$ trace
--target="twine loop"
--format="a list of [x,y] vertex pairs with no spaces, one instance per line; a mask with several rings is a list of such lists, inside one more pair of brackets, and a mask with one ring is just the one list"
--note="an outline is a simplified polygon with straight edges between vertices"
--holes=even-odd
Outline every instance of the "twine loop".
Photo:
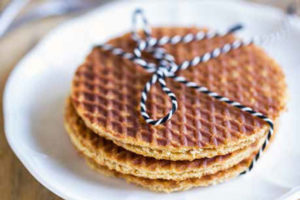
[[[141,95],[140,108],[141,114],[147,123],[153,125],[159,125],[164,123],[170,119],[176,111],[178,107],[176,96],[167,86],[165,79],[170,78],[179,83],[183,84],[187,87],[192,88],[217,100],[228,104],[244,112],[246,112],[265,121],[269,126],[269,130],[266,139],[247,170],[240,174],[243,174],[252,169],[254,164],[259,158],[269,141],[273,133],[274,126],[272,120],[263,114],[254,110],[253,109],[214,92],[203,86],[199,86],[197,83],[188,81],[184,77],[176,75],[178,71],[187,69],[190,67],[206,62],[219,56],[227,53],[235,49],[250,45],[257,42],[257,40],[235,40],[234,42],[223,45],[201,55],[195,57],[190,60],[186,60],[178,64],[175,62],[175,58],[164,49],[163,45],[168,44],[175,45],[179,43],[187,43],[223,36],[234,33],[243,27],[239,24],[235,25],[230,28],[224,33],[199,31],[195,34],[190,33],[182,36],[176,35],[171,37],[165,36],[158,38],[152,38],[151,29],[146,18],[141,10],[139,8],[134,12],[132,20],[133,28],[131,33],[132,39],[137,43],[132,53],[126,52],[120,48],[105,44],[98,45],[98,48],[101,48],[106,51],[109,51],[113,54],[124,58],[130,60],[143,68],[148,72],[153,74],[149,81],[146,83]],[[153,119],[148,115],[146,106],[147,96],[152,86],[157,83],[158,82],[163,92],[169,96],[172,106],[168,113],[164,117],[157,119]],[[156,61],[156,63],[149,62],[141,57],[143,52],[150,53]],[[141,22],[141,30],[144,37],[141,37],[138,33],[138,22]]]

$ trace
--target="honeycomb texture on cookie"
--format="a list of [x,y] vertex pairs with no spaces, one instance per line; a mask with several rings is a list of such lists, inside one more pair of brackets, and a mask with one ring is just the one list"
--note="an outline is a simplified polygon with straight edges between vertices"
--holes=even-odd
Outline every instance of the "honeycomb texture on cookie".
[[[126,143],[154,148],[173,149],[189,148],[193,149],[215,147],[236,143],[240,140],[256,133],[267,126],[263,121],[222,102],[175,82],[171,79],[166,80],[168,86],[176,95],[178,102],[178,110],[169,121],[162,125],[156,126],[146,124],[140,113],[139,107],[141,92],[146,82],[151,78],[151,74],[132,62],[95,47],[85,61],[76,71],[72,85],[71,98],[76,110],[87,126],[97,133],[110,139]],[[179,72],[178,74],[224,96],[248,106],[272,119],[277,119],[280,113],[284,109],[286,86],[283,73],[279,66],[260,49],[254,45],[249,45],[229,52],[209,61]],[[166,50],[173,55],[177,63],[204,53],[234,40],[234,35],[228,35],[223,37],[219,37],[185,44],[165,45]],[[150,91],[148,96],[147,107],[149,113],[152,118],[156,119],[166,114],[171,106],[168,96],[163,92],[157,83]],[[200,29],[194,28],[175,28],[153,28],[153,37],[171,36],[177,34],[195,33]],[[131,51],[135,45],[129,34],[125,35],[110,41],[113,46],[119,47],[127,51]]]
[[93,160],[97,163],[124,174],[130,174],[136,176],[150,178],[158,178],[176,180],[181,180],[193,177],[200,177],[204,175],[215,173],[221,170],[224,170],[237,164],[254,153],[261,145],[265,137],[245,148],[225,155],[208,158],[196,159],[192,161],[182,161],[160,160],[150,157],[146,157],[129,151],[98,135],[93,133],[91,129],[87,128],[81,118],[77,114],[70,102],[68,101],[65,111],[65,125],[71,139],[76,148],[86,156]]

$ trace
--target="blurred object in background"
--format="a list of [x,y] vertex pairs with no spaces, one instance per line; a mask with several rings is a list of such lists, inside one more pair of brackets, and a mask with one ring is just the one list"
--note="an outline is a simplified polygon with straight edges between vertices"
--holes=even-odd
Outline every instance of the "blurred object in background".
[[1,12],[0,19],[0,37],[4,34],[20,11],[29,1],[30,0],[14,0],[7,3],[6,4]]
[[300,5],[300,0],[248,0],[248,1],[256,3],[263,4],[271,6],[280,8],[281,9],[286,10],[287,8],[292,9],[297,13],[294,14],[300,15],[300,9],[299,11]]
[[46,1],[38,0],[33,1],[27,0],[16,0],[6,1],[4,0],[0,6],[1,11],[0,18],[0,37],[6,33],[22,25],[32,21],[37,20],[48,17],[62,15],[70,13],[79,12],[83,12],[88,10],[91,8],[96,7],[101,4],[109,0],[96,1],[98,0],[50,0]]
[[[92,8],[99,6],[99,5],[110,0],[0,0],[0,38],[6,33],[20,26],[29,22],[34,21],[48,17],[64,15],[70,13],[76,13],[80,14]],[[300,4],[300,0],[249,0],[252,2],[265,4],[273,6],[278,7],[284,10],[288,10],[297,14],[300,14],[299,10]]]
[[11,1],[9,0],[1,0],[0,3],[0,13],[4,8],[4,7],[8,6],[6,5]]

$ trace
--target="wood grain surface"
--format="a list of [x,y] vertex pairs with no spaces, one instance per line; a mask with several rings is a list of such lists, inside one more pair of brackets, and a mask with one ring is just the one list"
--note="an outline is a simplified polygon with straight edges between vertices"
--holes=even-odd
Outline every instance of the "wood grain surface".
[[[14,200],[56,200],[60,198],[38,183],[24,167],[16,157],[8,145],[4,134],[3,111],[1,105],[0,110],[0,187],[0,199],[7,200],[9,199]],[[50,30],[62,22],[75,16],[69,16],[54,17],[41,20],[33,23],[27,24],[8,34],[4,37],[0,39],[0,104],[2,105],[2,99],[5,83],[10,72],[22,57]],[[290,0],[286,1],[266,1],[264,0],[263,3],[274,3],[280,7],[285,8],[287,4],[291,2]],[[254,2],[262,2],[258,0],[254,0]]]
[[[3,113],[2,106],[0,108],[0,186],[0,200],[56,200],[60,198],[38,183],[24,167],[16,157],[8,145],[4,134]],[[10,72],[18,62],[38,41],[44,34],[61,22],[69,18],[69,16],[64,16],[44,20],[24,26],[0,39],[0,104],[2,105],[2,99],[5,83]]]

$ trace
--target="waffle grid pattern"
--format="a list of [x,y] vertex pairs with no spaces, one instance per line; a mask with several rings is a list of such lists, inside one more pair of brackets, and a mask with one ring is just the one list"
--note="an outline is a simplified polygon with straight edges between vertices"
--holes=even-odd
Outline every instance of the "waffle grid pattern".
[[[168,79],[167,84],[177,97],[179,102],[178,110],[171,119],[164,125],[156,127],[151,127],[140,118],[138,105],[142,88],[150,77],[147,73],[131,62],[95,48],[86,61],[77,71],[73,82],[72,93],[72,99],[77,111],[86,122],[90,122],[91,126],[101,127],[115,139],[125,142],[164,148],[169,147],[177,148],[181,147],[200,148],[223,145],[236,142],[241,138],[254,134],[265,125],[262,120],[253,118],[250,114],[244,113],[237,109],[215,100],[203,94],[199,94],[185,86]],[[206,63],[202,63],[179,74],[188,79],[252,108],[268,116],[272,119],[276,119],[284,106],[285,86],[283,73],[278,66],[259,49],[253,45],[234,50],[227,54]],[[178,63],[211,50],[216,47],[234,40],[232,35],[184,44],[178,44],[174,46],[165,46],[168,52],[173,55]],[[167,96],[157,87],[153,87],[148,95],[147,109],[154,118],[162,117],[171,107]],[[152,31],[156,38],[165,35],[184,34],[200,30],[195,28],[157,28]],[[112,41],[111,44],[127,50],[132,50],[134,43],[128,34]]]
[[[219,166],[223,165],[228,164],[228,160],[231,162],[239,162],[246,157],[248,157],[255,151],[256,151],[264,139],[264,137],[260,138],[259,142],[255,142],[251,145],[243,149],[224,155],[220,156],[216,156],[212,158],[208,158],[196,159],[192,161],[182,161],[160,160],[151,157],[147,157],[140,155],[134,153],[124,149],[116,145],[111,141],[103,138],[94,133],[91,129],[87,128],[83,121],[77,114],[70,102],[68,100],[66,108],[65,121],[67,127],[69,127],[71,133],[70,134],[75,136],[77,141],[80,141],[81,145],[89,149],[102,158],[108,159],[131,167],[137,170],[149,171],[158,173],[159,172],[178,173],[178,174],[190,171],[199,171],[210,168],[213,166]],[[230,163],[232,164],[228,166],[231,166],[235,163]],[[95,157],[92,159],[96,159]]]

